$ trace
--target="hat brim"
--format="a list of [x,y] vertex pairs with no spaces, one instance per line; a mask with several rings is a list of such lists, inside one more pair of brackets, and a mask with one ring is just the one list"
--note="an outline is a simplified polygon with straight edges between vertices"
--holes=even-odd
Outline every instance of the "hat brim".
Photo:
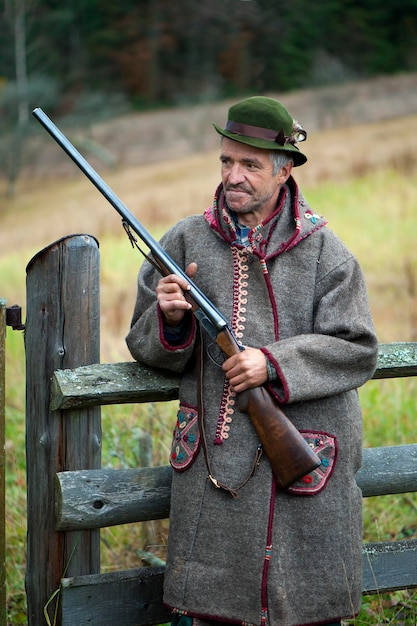
[[269,150],[278,150],[289,153],[294,162],[294,166],[301,166],[307,161],[307,157],[302,153],[300,152],[298,148],[289,143],[282,145],[270,140],[242,135],[230,132],[213,123],[213,126],[218,133],[223,136],[232,140],[252,146],[257,148]]

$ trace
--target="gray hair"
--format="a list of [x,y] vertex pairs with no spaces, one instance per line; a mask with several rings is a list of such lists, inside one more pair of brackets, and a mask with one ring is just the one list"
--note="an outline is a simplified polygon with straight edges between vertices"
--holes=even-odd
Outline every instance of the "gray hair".
[[[293,159],[285,151],[277,150],[270,150],[269,153],[270,160],[273,166],[273,175],[276,175],[281,168],[286,166],[291,163],[294,163]],[[225,137],[221,136],[220,143],[222,145]]]
[[279,170],[283,167],[287,166],[288,164],[293,163],[293,160],[286,152],[278,150],[270,150],[270,160],[273,166],[273,175],[277,174]]

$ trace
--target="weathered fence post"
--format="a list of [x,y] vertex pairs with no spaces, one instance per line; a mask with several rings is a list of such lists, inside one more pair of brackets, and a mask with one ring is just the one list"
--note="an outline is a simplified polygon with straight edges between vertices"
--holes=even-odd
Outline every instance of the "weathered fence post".
[[5,559],[6,544],[5,529],[6,522],[5,521],[5,368],[5,350],[6,328],[6,303],[4,299],[0,298],[0,626],[6,626],[7,621],[6,610],[6,582]]
[[29,626],[40,626],[47,623],[43,612],[47,603],[49,616],[57,609],[58,595],[49,603],[64,576],[98,573],[100,565],[99,546],[99,530],[63,533],[55,531],[55,505],[53,496],[56,473],[67,470],[100,468],[101,462],[101,420],[99,407],[53,412],[50,407],[50,384],[54,370],[96,363],[100,361],[99,278],[99,254],[97,240],[87,235],[73,235],[57,241],[37,254],[27,265],[27,313],[25,339],[26,355],[26,436],[27,458],[27,511],[28,525],[26,586]]

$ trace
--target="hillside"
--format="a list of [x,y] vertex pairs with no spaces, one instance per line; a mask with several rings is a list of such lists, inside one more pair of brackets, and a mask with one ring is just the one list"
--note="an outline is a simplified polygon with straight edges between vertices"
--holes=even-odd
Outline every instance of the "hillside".
[[[95,166],[134,166],[174,159],[217,148],[218,136],[213,132],[211,121],[224,125],[228,109],[234,100],[224,102],[131,114],[104,122],[91,125],[87,128],[79,129],[66,125],[65,119],[60,121],[59,125],[88,157]],[[306,90],[283,94],[275,93],[266,94],[280,99],[309,132],[310,136],[324,130],[362,126],[386,120],[417,114],[417,73],[409,73],[311,90]],[[43,129],[33,120],[33,131],[37,136],[31,143],[24,174],[31,177],[47,177],[59,175],[73,175],[73,167],[64,153],[57,150]],[[42,108],[41,100],[37,105]]]
[[[198,211],[210,202],[213,189],[218,181],[217,145],[219,140],[211,125],[212,120],[224,124],[230,102],[130,115],[77,131],[59,125],[106,181],[137,216],[146,223],[170,223],[183,215]],[[415,140],[417,124],[417,73],[322,89],[285,94],[281,98],[308,131],[308,141],[302,146],[309,159],[308,165],[296,171],[300,185],[311,185],[327,179],[337,180],[391,164],[412,168],[416,162]],[[16,197],[5,199],[5,180],[0,180],[0,194],[3,198],[0,213],[0,256],[27,244],[30,232],[30,244],[41,246],[69,232],[102,232],[113,228],[118,218],[103,205],[103,200],[41,126],[30,145],[29,160],[18,183]],[[97,153],[102,155],[110,166],[97,157]]]

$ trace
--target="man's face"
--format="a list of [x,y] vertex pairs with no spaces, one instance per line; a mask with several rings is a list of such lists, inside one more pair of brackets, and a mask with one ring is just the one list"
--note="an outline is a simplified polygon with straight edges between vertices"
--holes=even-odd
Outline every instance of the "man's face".
[[291,164],[282,168],[274,175],[269,151],[253,147],[227,138],[223,138],[220,158],[221,164],[221,171],[223,187],[228,207],[238,214],[240,221],[251,227],[255,226],[273,212],[276,206],[280,188],[290,175]]

